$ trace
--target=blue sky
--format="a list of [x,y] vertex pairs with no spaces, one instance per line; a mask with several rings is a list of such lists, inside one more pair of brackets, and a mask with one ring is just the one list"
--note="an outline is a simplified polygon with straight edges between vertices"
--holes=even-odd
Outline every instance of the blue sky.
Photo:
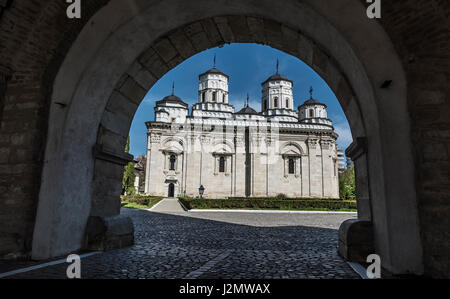
[[146,129],[145,122],[154,120],[154,103],[172,93],[172,82],[175,82],[175,94],[188,104],[190,108],[198,101],[198,75],[213,67],[214,54],[217,54],[217,68],[230,76],[229,89],[229,103],[235,106],[236,111],[245,106],[247,92],[250,96],[250,106],[257,111],[261,111],[261,83],[276,72],[276,60],[279,59],[279,73],[284,75],[294,82],[294,106],[297,107],[309,98],[309,88],[313,85],[315,98],[328,106],[328,117],[332,120],[336,131],[339,135],[338,144],[341,149],[345,150],[352,141],[350,130],[346,118],[334,93],[317,73],[297,58],[267,46],[252,44],[233,44],[218,48],[214,48],[200,53],[188,59],[166,74],[153,86],[144,99],[136,112],[130,131],[130,153],[136,156],[146,153]]

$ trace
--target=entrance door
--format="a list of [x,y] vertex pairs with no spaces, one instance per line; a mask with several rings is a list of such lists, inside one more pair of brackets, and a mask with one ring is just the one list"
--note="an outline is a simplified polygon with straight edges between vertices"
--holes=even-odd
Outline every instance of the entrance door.
[[173,183],[171,183],[169,184],[168,197],[172,198],[173,196],[174,198],[175,187]]

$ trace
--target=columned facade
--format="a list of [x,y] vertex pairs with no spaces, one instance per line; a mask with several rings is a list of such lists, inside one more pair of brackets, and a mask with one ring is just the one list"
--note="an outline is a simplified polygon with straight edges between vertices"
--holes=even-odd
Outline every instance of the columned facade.
[[263,111],[259,114],[247,104],[241,111],[235,112],[233,106],[228,104],[228,76],[214,67],[210,70],[199,76],[199,96],[198,103],[194,105],[192,115],[187,115],[187,105],[179,98],[172,94],[157,103],[155,109],[155,121],[146,123],[148,130],[148,139],[146,187],[146,194],[157,196],[182,196],[195,197],[199,196],[198,189],[202,184],[205,188],[204,197],[213,198],[244,197],[272,197],[282,193],[290,197],[339,198],[338,186],[336,134],[330,120],[326,119],[326,106],[314,99],[314,104],[321,113],[310,117],[302,116],[303,109],[311,104],[307,101],[299,108],[299,112],[292,109],[294,102],[292,90],[293,82],[277,73],[263,83],[262,100]]

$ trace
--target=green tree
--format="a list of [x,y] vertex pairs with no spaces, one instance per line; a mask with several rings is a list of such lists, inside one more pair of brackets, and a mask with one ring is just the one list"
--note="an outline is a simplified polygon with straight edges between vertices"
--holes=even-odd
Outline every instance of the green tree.
[[354,200],[356,197],[355,173],[354,167],[352,167],[342,172],[339,176],[339,194],[341,199],[344,200]]
[[[122,195],[126,194],[129,195],[134,195],[135,193],[134,183],[135,181],[135,171],[134,164],[133,162],[129,162],[124,168],[124,173],[122,183]],[[130,141],[130,137],[128,135],[127,142],[125,148],[125,153],[129,153],[130,146],[129,145]]]

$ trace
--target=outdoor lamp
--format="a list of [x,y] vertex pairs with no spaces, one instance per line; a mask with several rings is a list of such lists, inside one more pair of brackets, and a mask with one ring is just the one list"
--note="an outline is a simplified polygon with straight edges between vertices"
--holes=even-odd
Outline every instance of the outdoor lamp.
[[202,197],[204,193],[205,189],[203,185],[201,185],[199,189],[200,198],[202,198]]

